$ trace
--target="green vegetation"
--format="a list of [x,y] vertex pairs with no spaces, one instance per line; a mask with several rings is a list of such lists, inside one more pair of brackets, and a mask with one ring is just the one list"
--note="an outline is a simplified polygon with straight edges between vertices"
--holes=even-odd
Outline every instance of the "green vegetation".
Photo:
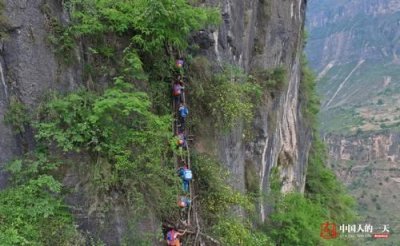
[[41,11],[46,18],[46,23],[50,34],[49,34],[48,38],[49,42],[53,45],[54,49],[54,53],[66,64],[71,64],[73,60],[72,59],[72,52],[76,45],[75,41],[73,37],[70,32],[70,28],[63,26],[56,16],[53,12],[48,2],[46,0],[41,7]]
[[308,64],[306,56],[303,54],[301,58],[301,78],[300,91],[301,99],[303,102],[303,112],[305,116],[309,121],[312,128],[315,130],[318,126],[317,116],[320,110],[320,100],[317,94],[316,89],[316,79],[314,74],[310,68]]
[[[177,191],[176,186],[177,182],[168,155],[171,151],[168,147],[172,135],[169,129],[171,120],[169,116],[157,116],[150,111],[151,103],[145,93],[135,91],[131,85],[124,82],[118,78],[115,82],[115,86],[108,89],[99,95],[83,90],[61,97],[55,96],[40,113],[41,120],[36,126],[38,131],[37,139],[56,143],[58,147],[64,151],[72,151],[86,154],[91,157],[91,161],[85,164],[92,166],[92,171],[101,173],[99,179],[94,179],[97,184],[97,192],[102,194],[117,189],[122,191],[128,202],[138,210],[138,204],[143,204],[146,199],[146,194],[152,194],[152,203],[146,207],[151,208],[159,216],[169,203],[168,211],[172,209],[173,201]],[[172,189],[164,189],[169,185]]]
[[[51,8],[45,2],[41,10],[47,19],[49,30],[49,41],[53,44],[55,53],[62,54],[65,61],[69,61],[69,56],[78,40],[85,43],[85,63],[86,87],[65,95],[53,94],[38,110],[34,125],[27,117],[23,105],[17,102],[11,104],[7,122],[22,133],[25,124],[32,124],[35,128],[36,138],[41,149],[52,149],[44,156],[60,164],[51,168],[37,164],[29,158],[15,161],[11,166],[13,178],[24,182],[15,184],[1,193],[2,203],[0,216],[2,237],[7,238],[10,245],[102,245],[96,234],[80,240],[70,213],[62,201],[62,185],[55,177],[63,178],[67,169],[74,168],[78,172],[84,170],[88,182],[85,186],[90,208],[104,214],[112,208],[117,194],[119,203],[127,209],[132,225],[150,213],[162,222],[166,219],[177,221],[179,216],[176,201],[180,186],[172,160],[174,149],[170,148],[173,139],[170,127],[172,120],[169,110],[169,87],[165,86],[174,72],[173,65],[174,56],[188,47],[188,34],[220,20],[218,10],[190,6],[185,0],[171,1],[109,1],[73,0],[65,2],[72,15],[72,24],[64,27],[51,13]],[[148,240],[127,236],[124,242],[127,246],[134,243],[152,244]],[[70,156],[80,156],[79,162]],[[27,173],[32,168],[38,168],[32,173]],[[18,209],[9,214],[12,207]],[[34,198],[39,203],[33,204]]]
[[7,111],[4,116],[4,122],[12,127],[15,133],[20,134],[25,132],[25,128],[30,121],[31,119],[27,110],[25,106],[16,96],[12,96],[11,98],[10,96],[10,103]]
[[57,164],[49,160],[42,154],[28,157],[25,161],[17,160],[13,162],[8,166],[8,170],[13,176],[13,185],[0,192],[0,240],[4,246],[25,245],[78,245],[82,243],[82,238],[76,229],[71,215],[63,203],[61,193],[61,183],[46,173],[56,168]]
[[206,118],[210,120],[216,129],[227,131],[237,126],[243,122],[248,123],[253,119],[255,107],[260,100],[262,92],[260,86],[250,80],[249,76],[239,69],[229,66],[224,67],[222,71],[213,75],[211,65],[205,57],[196,57],[191,64],[190,73],[192,82],[191,87],[193,91],[190,99],[196,102],[191,106],[193,112],[195,122],[199,124]]
[[[127,245],[151,245],[150,239],[129,235],[135,230],[137,222],[152,213],[158,221],[179,221],[179,213],[175,201],[180,189],[180,182],[175,172],[173,158],[175,150],[171,130],[172,117],[169,111],[169,83],[174,73],[173,58],[188,47],[187,39],[190,32],[219,21],[217,10],[193,7],[183,0],[171,1],[151,1],[69,0],[68,5],[72,15],[73,25],[63,27],[50,18],[52,30],[50,39],[60,53],[73,49],[73,40],[78,39],[85,41],[87,83],[86,87],[64,95],[54,93],[37,111],[34,125],[38,147],[37,154],[28,154],[24,159],[13,162],[8,166],[14,180],[11,187],[0,193],[0,238],[9,245],[73,245],[102,244],[94,234],[94,238],[83,237],[77,230],[71,214],[62,200],[67,191],[63,190],[61,182],[69,168],[85,170],[87,177],[86,194],[97,201],[90,205],[91,209],[106,213],[114,205],[113,200],[118,200],[128,211],[130,226],[123,241]],[[265,225],[258,227],[248,218],[240,218],[237,214],[248,214],[251,219],[256,211],[254,204],[260,197],[256,178],[249,180],[250,194],[241,194],[228,185],[229,175],[213,157],[199,154],[192,155],[192,168],[196,178],[192,184],[196,192],[193,202],[200,219],[196,221],[199,230],[218,239],[224,245],[316,245],[325,243],[319,238],[319,225],[326,220],[349,221],[353,218],[351,201],[324,163],[326,157],[323,145],[316,140],[313,145],[307,174],[306,195],[280,193],[281,181],[277,169],[273,169],[269,201],[274,211]],[[280,91],[287,85],[286,70],[282,68],[257,72],[250,76],[235,68],[227,66],[215,72],[203,57],[196,57],[190,63],[191,87],[191,115],[195,115],[195,128],[209,120],[217,130],[227,131],[242,124],[248,125],[254,116],[254,112],[264,91]],[[316,129],[316,114],[318,110],[318,99],[315,95],[315,81],[303,62],[302,99],[305,114]],[[11,106],[7,121],[20,133],[29,122],[24,106],[15,101]],[[249,170],[249,177],[257,172]],[[49,13],[45,5],[42,11]]]
[[102,0],[93,2],[89,0],[70,0],[73,10],[74,8],[73,16],[76,23],[73,27],[74,34],[79,36],[86,35],[102,35],[110,33],[121,35],[132,32],[132,45],[148,53],[158,54],[163,51],[166,44],[172,48],[183,50],[187,48],[187,38],[189,33],[194,30],[198,30],[208,24],[218,23],[219,19],[219,13],[214,9],[209,9],[193,7],[184,0],[170,1],[148,1],[144,0],[123,2],[117,1]]
[[264,70],[254,69],[256,70],[252,72],[252,78],[265,90],[283,90],[284,87],[288,85],[287,73],[286,69],[283,67],[278,67],[274,69],[268,69]]
[[231,208],[234,207],[239,210],[245,211],[250,214],[256,212],[251,198],[233,190],[227,183],[229,179],[229,173],[225,171],[215,159],[207,155],[197,154],[193,156],[193,163],[192,168],[196,176],[196,180],[195,184],[198,198],[197,204],[199,213],[204,222],[202,226],[206,232],[218,238],[222,245],[231,245],[233,246],[240,245],[244,246],[249,245],[257,245],[261,246],[268,245],[272,245],[270,240],[265,233],[254,227],[249,219],[244,218],[238,219]]
[[306,117],[311,120],[312,133],[314,138],[311,147],[309,155],[305,189],[306,197],[316,204],[317,204],[327,211],[326,218],[341,223],[354,220],[356,218],[354,210],[355,208],[355,202],[346,192],[342,184],[337,179],[333,171],[328,168],[326,164],[327,159],[326,146],[319,137],[318,131],[317,116],[319,109],[319,98],[316,91],[316,80],[308,66],[304,57],[303,56],[302,63],[301,96],[304,102],[305,114]]
[[216,128],[226,128],[231,129],[237,125],[239,119],[245,120],[248,122],[252,120],[254,115],[255,100],[261,95],[260,89],[257,85],[247,82],[245,77],[240,76],[240,72],[231,69],[227,69],[222,73],[215,76],[213,81],[211,82],[212,88],[205,88],[204,100],[208,103],[208,108],[212,118],[216,120]]
[[319,110],[319,100],[315,90],[315,79],[303,57],[302,64],[301,95],[301,99],[303,103],[303,111],[308,120],[311,124],[314,137],[309,156],[306,180],[305,192],[304,196],[297,193],[291,193],[284,195],[280,195],[281,182],[278,174],[279,168],[272,169],[271,179],[272,177],[270,194],[266,199],[273,207],[273,212],[265,226],[267,233],[274,242],[279,245],[345,245],[347,244],[339,239],[331,240],[323,240],[320,236],[320,225],[326,221],[338,223],[351,223],[356,219],[355,206],[355,202],[346,192],[333,173],[325,164],[327,156],[324,143],[318,138],[317,129],[317,114]]
[[[84,0],[73,0],[69,3],[74,22],[70,29],[70,33],[75,37],[84,38],[92,51],[93,60],[96,70],[106,72],[106,70],[101,69],[104,65],[118,68],[119,72],[130,78],[143,79],[147,76],[154,83],[158,81],[162,82],[172,74],[173,55],[188,48],[188,36],[190,32],[198,30],[206,25],[219,23],[219,12],[215,9],[210,9],[190,6],[185,0],[171,1],[149,1],[143,0],[126,2],[105,0],[98,1]],[[126,44],[121,48],[121,43]]]
[[0,40],[2,41],[8,37],[8,32],[10,28],[9,22],[8,21],[4,14],[5,8],[5,4],[4,0],[0,0]]
[[322,244],[323,242],[319,235],[320,231],[320,224],[324,222],[323,212],[323,208],[307,199],[306,199],[300,194],[293,193],[285,196],[277,203],[273,214],[270,215],[271,224],[269,228],[268,233],[277,245],[315,245]]
[[199,197],[199,203],[203,205],[199,208],[206,214],[209,219],[217,219],[218,216],[227,212],[229,207],[233,205],[240,205],[248,210],[254,209],[248,198],[234,190],[226,183],[229,178],[228,172],[221,167],[219,162],[207,155],[198,154],[193,156],[193,164],[192,168],[194,173],[196,173],[196,190]]
[[[90,158],[83,163],[91,174],[92,192],[91,196],[108,196],[117,191],[124,196],[124,200],[137,218],[149,209],[160,218],[164,216],[173,216],[173,212],[165,215],[165,211],[174,211],[176,197],[178,193],[178,180],[171,165],[169,143],[172,136],[169,129],[170,116],[157,116],[150,111],[151,103],[145,93],[136,91],[133,87],[117,78],[114,86],[99,94],[83,89],[65,96],[54,95],[38,113],[39,122],[35,124],[38,140],[49,147],[55,145],[64,152],[74,152]],[[62,153],[55,152],[49,155],[55,162],[47,161],[47,155],[42,155],[36,160],[18,160],[12,163],[9,168],[15,180],[15,185],[1,193],[4,211],[0,212],[6,231],[4,237],[9,237],[10,245],[34,242],[38,245],[52,245],[65,241],[67,245],[70,240],[75,240],[75,231],[71,217],[61,201],[61,183],[53,178],[60,164],[67,165],[68,160],[62,161]],[[108,209],[110,205],[107,200],[98,205],[98,209]],[[16,206],[22,207],[14,213],[6,213]]]
[[242,221],[235,219],[231,219],[221,218],[217,225],[213,227],[217,234],[221,235],[221,241],[222,245],[233,246],[239,245],[240,246],[252,245],[257,246],[270,246],[274,245],[270,239],[264,233],[255,231],[251,231],[251,227],[250,223],[244,223]]
[[334,173],[325,164],[327,157],[325,144],[320,140],[313,143],[309,158],[309,162],[306,185],[306,196],[314,202],[320,204],[320,206],[328,211],[328,218],[339,223],[345,223],[350,222],[356,219],[355,208],[355,202],[353,198],[348,195],[344,187],[337,179]]

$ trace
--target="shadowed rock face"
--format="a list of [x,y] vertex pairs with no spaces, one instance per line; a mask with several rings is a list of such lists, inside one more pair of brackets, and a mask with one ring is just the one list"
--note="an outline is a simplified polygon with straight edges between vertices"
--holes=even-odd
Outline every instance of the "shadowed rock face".
[[[47,1],[47,5],[58,18],[62,21],[67,21],[66,17],[63,12],[59,1],[50,1],[34,0],[30,1],[22,0],[9,0],[5,2],[5,9],[4,13],[8,28],[8,37],[1,43],[0,58],[0,62],[2,67],[0,76],[2,81],[0,83],[0,119],[2,119],[7,108],[10,96],[16,96],[30,109],[34,108],[39,102],[41,97],[49,90],[62,91],[66,91],[74,89],[80,83],[81,77],[81,71],[79,61],[72,67],[62,66],[52,51],[48,41],[49,25],[48,20],[43,11],[43,7]],[[32,133],[25,134],[28,139],[23,139],[19,136],[14,136],[9,127],[4,124],[3,120],[0,120],[0,167],[14,156],[21,154],[22,142],[32,146]],[[4,178],[0,177],[0,186],[5,182]]]
[[[302,51],[302,32],[306,4],[306,0],[250,0],[246,1],[236,0],[208,0],[203,4],[217,6],[221,9],[223,22],[217,30],[204,30],[194,35],[193,41],[199,44],[201,53],[217,64],[231,63],[239,66],[248,72],[255,68],[264,69],[282,66],[288,70],[288,85],[279,92],[265,95],[263,103],[257,111],[253,126],[254,139],[244,142],[242,128],[234,129],[229,135],[216,137],[216,151],[222,162],[228,167],[232,174],[232,183],[238,190],[246,191],[245,167],[254,170],[261,190],[267,192],[271,167],[278,166],[283,183],[283,192],[304,189],[306,165],[311,138],[310,131],[301,114],[301,99],[299,95],[300,71],[299,61]],[[76,61],[70,66],[63,64],[55,55],[47,40],[49,32],[48,27],[48,17],[43,9],[44,4],[61,22],[68,22],[68,18],[58,0],[6,0],[6,16],[10,24],[9,38],[2,44],[0,60],[4,72],[5,84],[0,83],[0,117],[4,116],[10,95],[16,95],[30,109],[35,107],[40,101],[43,94],[50,90],[65,92],[75,89],[82,81],[82,56],[80,50],[76,50]],[[101,218],[91,213],[92,209],[88,204],[92,201],[86,196],[89,191],[85,184],[85,173],[78,170],[67,170],[64,182],[77,192],[66,199],[76,210],[75,214],[82,228],[96,234],[101,234],[102,239],[109,245],[119,244],[127,225],[125,208],[115,200],[115,206]],[[13,157],[21,153],[19,140],[12,133],[10,128],[0,121],[0,166]],[[143,226],[144,230],[155,231],[158,222],[150,218]],[[266,204],[260,204],[260,215],[263,220],[267,211]],[[32,141],[32,133],[30,137],[25,135],[26,141]],[[0,175],[0,185],[5,181]],[[206,137],[199,136],[199,141]]]
[[[61,91],[73,90],[80,82],[81,77],[79,61],[73,67],[63,66],[53,52],[48,40],[49,28],[48,18],[43,12],[43,6],[47,5],[58,18],[65,21],[61,6],[57,1],[44,1],[40,0],[24,1],[20,0],[14,1],[5,1],[6,7],[4,15],[9,26],[8,36],[1,45],[0,62],[1,62],[5,83],[0,83],[0,116],[4,115],[10,95],[16,96],[30,109],[36,106],[45,93],[50,90]],[[14,155],[19,153],[18,148],[18,143],[14,140],[9,128],[8,129],[1,120],[0,125],[1,138],[0,145],[0,163],[4,163]]]

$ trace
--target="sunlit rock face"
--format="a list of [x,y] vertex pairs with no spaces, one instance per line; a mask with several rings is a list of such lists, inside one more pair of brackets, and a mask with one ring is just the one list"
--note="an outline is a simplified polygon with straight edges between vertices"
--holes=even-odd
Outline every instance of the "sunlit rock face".
[[400,162],[400,134],[388,132],[364,135],[345,136],[329,134],[325,137],[326,141],[329,145],[329,156],[336,160],[349,160],[369,162],[376,160],[385,160],[394,164]]
[[[261,192],[268,192],[270,171],[274,167],[278,167],[283,186],[282,191],[287,192],[296,190],[300,191],[304,189],[306,166],[311,139],[309,128],[305,123],[301,111],[301,100],[299,95],[300,73],[300,67],[299,60],[302,53],[303,42],[302,37],[306,3],[302,0],[296,1],[264,0],[266,1],[206,1],[209,5],[220,6],[222,13],[223,23],[218,30],[208,30],[207,38],[213,41],[214,45],[201,51],[211,59],[221,65],[228,62],[241,67],[248,72],[257,69],[271,69],[282,66],[287,70],[288,85],[283,90],[271,94],[267,92],[253,122],[252,138],[249,142],[244,141],[244,132],[242,128],[235,129],[228,135],[217,137],[216,151],[219,157],[232,173],[232,184],[238,189],[245,192],[248,174],[256,176]],[[260,204],[260,215],[263,220],[268,211],[267,204]],[[210,148],[204,151],[211,152],[216,149]]]

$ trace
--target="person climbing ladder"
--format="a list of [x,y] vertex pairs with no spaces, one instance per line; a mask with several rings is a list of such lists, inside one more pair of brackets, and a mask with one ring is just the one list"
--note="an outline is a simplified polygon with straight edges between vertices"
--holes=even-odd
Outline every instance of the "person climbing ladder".
[[183,79],[183,70],[184,60],[180,57],[176,62],[177,72],[176,79],[173,81],[171,90],[173,98],[172,103],[172,110],[174,118],[173,131],[177,140],[177,148],[178,152],[175,152],[176,164],[177,171],[182,183],[183,194],[178,195],[177,206],[180,210],[179,216],[180,218],[174,226],[166,228],[165,232],[168,231],[166,238],[169,245],[181,246],[180,238],[185,234],[186,230],[182,233],[178,232],[176,228],[182,227],[185,228],[190,225],[192,206],[191,208],[192,200],[192,196],[190,186],[193,176],[192,172],[190,169],[190,158],[187,140],[188,129],[186,127],[186,121],[189,111],[186,105],[185,90],[186,86]]
[[186,232],[186,230],[182,233],[179,232],[173,229],[172,229],[167,232],[167,242],[169,246],[181,246],[179,237],[183,236]]
[[182,92],[183,88],[179,82],[177,81],[175,81],[172,86],[172,95],[174,99],[174,108],[178,107],[176,106],[181,104],[179,103],[182,103]]
[[188,226],[189,224],[187,220],[188,214],[190,210],[191,200],[189,197],[185,196],[179,196],[178,198],[178,202],[177,204],[180,209],[181,207],[180,213],[181,221],[184,226]]
[[189,111],[187,107],[186,108],[185,104],[181,103],[178,110],[179,114],[179,118],[180,128],[179,126],[180,131],[184,131],[185,129],[185,120],[188,115]]
[[188,167],[187,165],[184,166],[179,168],[178,170],[178,174],[179,176],[182,180],[183,185],[182,187],[184,192],[189,193],[190,189],[189,188],[190,181],[191,181],[193,177],[192,172]]

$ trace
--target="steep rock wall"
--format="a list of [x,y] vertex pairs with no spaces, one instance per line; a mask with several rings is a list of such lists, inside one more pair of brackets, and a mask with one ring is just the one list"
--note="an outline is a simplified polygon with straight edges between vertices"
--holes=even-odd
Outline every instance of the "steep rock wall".
[[400,163],[400,133],[394,132],[384,132],[382,133],[369,134],[364,136],[343,136],[330,134],[325,137],[325,139],[328,144],[330,157],[336,160],[348,160],[363,161],[367,162],[375,160],[383,160],[395,163]]
[[[1,65],[0,76],[2,83],[0,83],[0,132],[1,136],[0,141],[0,168],[9,160],[13,157],[22,153],[22,146],[28,145],[28,148],[32,147],[32,134],[28,131],[25,135],[27,139],[22,139],[12,133],[10,126],[6,126],[3,121],[3,117],[7,109],[9,103],[10,97],[15,97],[28,107],[28,109],[32,109],[37,106],[41,99],[49,90],[60,91],[74,90],[81,81],[81,70],[80,61],[78,58],[72,67],[61,64],[60,60],[56,57],[48,40],[50,31],[51,33],[49,16],[45,14],[44,8],[50,10],[52,15],[61,22],[68,22],[68,16],[63,10],[61,2],[57,1],[37,0],[28,1],[24,0],[6,0],[5,5],[4,15],[7,25],[7,33],[5,38],[1,40],[0,51],[0,61]],[[5,183],[5,177],[0,176],[0,185]]]
[[[232,173],[232,184],[238,189],[242,191],[246,190],[246,169],[256,170],[260,190],[265,193],[268,189],[270,170],[278,165],[283,183],[282,191],[286,192],[294,190],[303,191],[305,182],[306,163],[311,140],[311,135],[302,117],[299,93],[300,75],[300,58],[302,51],[302,31],[305,13],[306,1],[289,1],[267,0],[239,1],[226,0],[219,3],[222,9],[223,25],[217,30],[212,30],[205,35],[211,42],[206,42],[214,45],[202,50],[209,58],[221,63],[228,61],[241,67],[250,73],[254,69],[269,69],[284,66],[288,72],[288,86],[280,92],[265,96],[262,104],[257,113],[253,126],[254,138],[248,142],[244,141],[243,128],[236,129],[226,136],[220,136],[217,140],[217,149],[218,155]],[[265,204],[260,203],[260,215],[263,221],[267,210]],[[210,147],[206,152],[212,152],[214,147]],[[208,3],[216,5],[215,0]]]
[[[251,0],[247,1],[233,0],[209,0],[205,4],[220,7],[223,20],[222,25],[216,30],[204,30],[193,37],[199,43],[203,53],[221,65],[228,62],[240,66],[249,72],[254,68],[275,68],[283,65],[288,71],[288,85],[281,91],[266,95],[256,115],[253,126],[254,138],[246,142],[243,137],[243,129],[239,128],[226,135],[216,138],[217,154],[231,172],[234,186],[241,191],[246,191],[246,169],[255,170],[260,189],[264,192],[268,190],[269,176],[272,168],[278,166],[283,183],[283,191],[304,190],[307,157],[311,139],[310,131],[301,114],[301,99],[299,94],[300,72],[300,58],[303,44],[301,37],[306,5],[306,0]],[[15,95],[29,108],[33,108],[39,103],[42,96],[50,89],[63,92],[72,90],[82,83],[82,55],[80,50],[76,49],[76,61],[70,66],[61,63],[54,53],[48,41],[49,28],[48,17],[43,10],[44,6],[50,9],[53,15],[61,22],[68,22],[68,16],[64,11],[60,1],[48,0],[6,0],[6,17],[10,25],[8,38],[2,44],[0,61],[5,83],[0,83],[0,117],[6,110],[10,95]],[[87,193],[85,170],[68,171],[65,180],[65,184],[75,189],[75,195],[66,199],[78,211],[75,212],[82,229],[102,234],[102,239],[111,244],[119,243],[126,227],[125,213],[115,197],[114,209],[105,215],[91,214],[92,208]],[[11,128],[0,121],[0,168],[8,160],[22,153],[20,139],[12,134]],[[154,231],[158,222],[151,219],[142,227]],[[260,203],[260,215],[263,221],[268,210],[266,204]],[[32,134],[26,134],[26,141],[32,142]],[[6,179],[0,177],[1,184]],[[99,221],[96,216],[102,216]],[[107,225],[99,223],[106,221]]]

